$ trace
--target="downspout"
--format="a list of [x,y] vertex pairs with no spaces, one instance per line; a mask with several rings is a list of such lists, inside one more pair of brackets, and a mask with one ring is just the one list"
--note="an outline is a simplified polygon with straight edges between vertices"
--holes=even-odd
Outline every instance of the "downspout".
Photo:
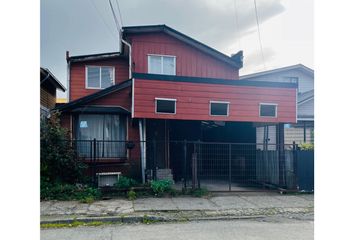
[[130,44],[122,38],[121,40],[122,42],[123,43],[127,45],[129,49],[129,79],[133,78],[132,77],[132,72],[131,68],[132,64],[131,51],[131,44]]
[[144,138],[145,140],[144,132],[145,132],[143,123],[143,119],[139,119],[139,132],[140,142],[141,160],[141,167],[142,183],[145,183],[145,167],[146,163],[145,158],[145,143]]
[[68,102],[70,102],[70,64],[69,51],[66,51],[67,68],[67,87],[68,91],[67,96]]
[[[145,146],[145,133],[144,135],[145,129],[144,130],[145,124],[143,125],[142,119],[139,119],[139,136],[140,140],[141,164],[141,169],[142,183],[145,183],[145,174],[146,162],[145,153],[146,155]],[[132,79],[132,67],[131,69],[132,64],[131,49],[132,49],[131,44],[124,40],[122,36],[121,38],[121,41],[128,46],[129,50],[129,79]],[[133,81],[133,90],[132,103],[134,107],[133,100],[134,102],[134,79]],[[134,109],[132,109],[132,115],[134,118]]]

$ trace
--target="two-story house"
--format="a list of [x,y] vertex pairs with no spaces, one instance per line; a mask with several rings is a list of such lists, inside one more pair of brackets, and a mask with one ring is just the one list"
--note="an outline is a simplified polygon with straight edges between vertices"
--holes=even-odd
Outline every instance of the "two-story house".
[[[99,156],[95,159],[99,165],[99,171],[118,171],[144,181],[146,170],[154,167],[171,171],[175,179],[181,179],[183,162],[181,156],[183,148],[175,147],[174,142],[183,141],[255,143],[256,139],[255,123],[274,123],[281,126],[285,123],[296,123],[296,101],[297,83],[287,82],[268,82],[239,80],[239,70],[243,65],[242,50],[230,57],[165,25],[156,25],[152,26],[143,26],[123,27],[122,38],[122,47],[120,52],[96,54],[81,56],[67,56],[69,102],[58,108],[62,113],[62,124],[71,130],[72,138],[78,141],[77,150],[84,157],[90,157],[90,140],[96,139]],[[156,145],[154,149],[150,147],[153,141]],[[127,141],[135,142],[127,144]]]
[[[297,123],[285,125],[284,133],[285,143],[290,144],[294,141],[298,144],[303,143],[314,143],[314,70],[301,64],[289,66],[245,75],[239,77],[243,80],[256,81],[281,82],[293,82],[298,83],[297,112]],[[257,131],[257,143],[276,143],[276,126],[268,123],[269,124],[258,124]]]

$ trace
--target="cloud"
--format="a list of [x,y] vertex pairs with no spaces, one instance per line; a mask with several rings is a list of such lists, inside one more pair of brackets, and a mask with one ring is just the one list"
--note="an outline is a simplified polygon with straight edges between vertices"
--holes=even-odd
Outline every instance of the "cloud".
[[[251,69],[254,70],[264,70],[263,67],[263,60],[262,55],[260,50],[256,50],[258,51],[251,52],[250,54],[245,54],[244,59],[244,67],[243,71],[246,71]],[[263,48],[263,52],[265,64],[267,67],[267,62],[269,62],[273,60],[276,55],[275,51],[271,48]]]
[[[233,0],[213,1],[196,0],[192,1],[188,0],[181,0],[169,1],[163,0],[145,1],[132,0],[128,1],[121,1],[121,9],[125,9],[122,14],[126,24],[131,25],[162,24],[164,23],[182,32],[219,50],[224,50],[225,46],[236,41],[239,35],[246,35],[251,33],[256,25],[256,21],[253,1],[239,1]],[[260,24],[277,15],[283,12],[285,9],[280,0],[257,0],[257,6]],[[237,16],[235,9],[236,2]],[[236,15],[238,20],[236,23]]]
[[[234,46],[238,39],[239,34],[245,36],[251,34],[255,31],[256,22],[253,1],[235,0],[173,0],[121,0],[119,3],[124,25],[136,25],[165,24],[202,42],[214,48],[227,54],[235,53],[238,49]],[[115,36],[116,32],[111,11],[107,1],[95,0],[71,0],[51,1],[41,0],[41,66],[49,68],[66,86],[66,70],[65,51],[70,50],[71,55],[75,55],[114,51],[118,51],[118,40]],[[281,0],[257,0],[260,24],[280,14],[285,10]],[[239,29],[236,28],[235,2],[236,4]]]

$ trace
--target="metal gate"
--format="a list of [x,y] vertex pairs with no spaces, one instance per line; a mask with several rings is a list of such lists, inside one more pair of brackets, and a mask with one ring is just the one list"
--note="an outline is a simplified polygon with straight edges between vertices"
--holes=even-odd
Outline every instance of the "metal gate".
[[299,150],[298,152],[297,150],[297,176],[298,190],[304,192],[314,192],[314,151],[312,150],[302,150],[304,151]]
[[242,143],[199,142],[191,142],[185,141],[183,144],[184,159],[183,163],[184,167],[183,176],[184,186],[195,188],[206,188],[210,191],[254,191],[274,189],[296,189],[295,165],[296,149],[296,145],[268,145],[268,149],[264,149],[262,144]]

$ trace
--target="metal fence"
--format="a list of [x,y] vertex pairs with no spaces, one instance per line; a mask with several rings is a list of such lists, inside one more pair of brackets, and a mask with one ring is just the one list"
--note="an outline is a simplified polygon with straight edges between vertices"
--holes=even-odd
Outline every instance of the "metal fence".
[[296,145],[275,145],[269,149],[275,150],[266,150],[259,144],[244,143],[194,142],[184,142],[183,182],[184,187],[204,187],[212,191],[249,191],[263,189],[275,189],[279,188],[294,189],[296,188],[295,160],[296,156]]
[[[129,151],[137,147],[146,146],[146,171],[144,177],[147,181],[158,178],[158,171],[163,170],[160,165],[161,159],[168,158],[168,167],[177,186],[184,188],[206,188],[210,191],[254,191],[283,188],[286,189],[297,189],[299,180],[297,174],[299,150],[295,144],[284,144],[280,145],[274,144],[270,144],[265,148],[263,144],[249,143],[232,143],[212,142],[190,141],[148,141],[144,142],[136,141],[113,141],[91,140],[72,140],[72,145],[78,155],[76,156],[89,165],[89,173],[94,181],[96,181],[96,174],[100,165],[107,165],[117,163],[119,160],[127,162],[131,161]],[[141,168],[140,149],[137,149],[139,159],[135,159],[139,164],[136,168]]]

